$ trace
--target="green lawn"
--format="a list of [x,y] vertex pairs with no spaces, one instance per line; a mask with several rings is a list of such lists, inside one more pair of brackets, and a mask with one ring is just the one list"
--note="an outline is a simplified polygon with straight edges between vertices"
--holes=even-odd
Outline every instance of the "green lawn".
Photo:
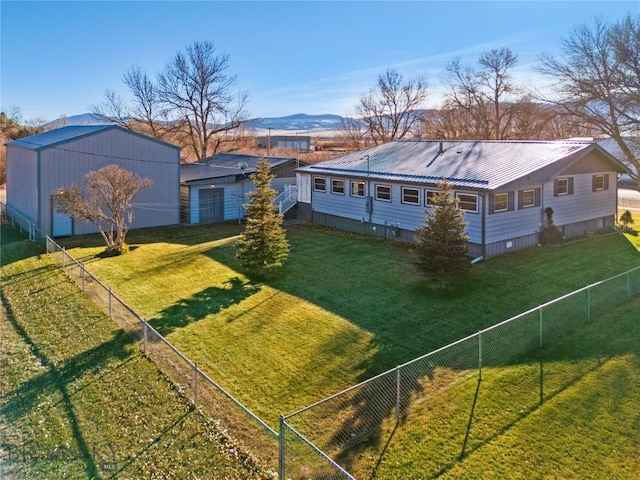
[[222,429],[210,422],[183,397],[158,367],[142,355],[131,339],[95,306],[36,245],[23,239],[13,230],[1,225],[0,229],[2,277],[0,318],[0,477],[38,479],[125,478],[263,478],[260,465],[240,450]]
[[128,239],[133,248],[128,256],[99,258],[102,247],[74,248],[75,239],[66,243],[70,254],[86,259],[87,267],[113,289],[191,359],[274,428],[278,417],[411,359],[578,288],[640,265],[640,253],[623,235],[612,235],[552,248],[532,249],[478,263],[454,291],[442,291],[423,279],[412,266],[408,247],[315,227],[298,226],[287,229],[292,252],[283,274],[265,283],[253,283],[243,275],[235,259],[233,241],[241,226],[226,225],[131,232]]
[[[102,258],[99,240],[76,238],[64,242],[72,256],[83,258],[89,269],[102,279],[193,361],[275,429],[278,415],[292,411],[458,339],[569,292],[640,265],[638,236],[614,234],[556,247],[532,249],[477,263],[455,290],[443,291],[424,280],[412,266],[408,247],[311,226],[297,226],[287,229],[292,253],[282,274],[265,282],[252,282],[244,275],[234,257],[234,239],[241,231],[238,225],[211,226],[131,232],[128,239],[133,248],[127,256]],[[424,476],[454,472],[487,450],[492,455],[509,455],[495,446],[496,432],[512,432],[541,411],[527,400],[524,417],[517,410],[504,428],[501,399],[489,402],[486,423],[478,422],[467,442],[465,462],[459,464],[459,437],[446,447],[435,445],[437,452],[450,448],[443,461],[434,460],[432,445],[423,445],[422,421],[406,424],[419,429],[418,433],[382,425],[370,452],[366,443],[345,460],[364,472],[379,471],[383,478],[406,478],[414,465],[429,464]],[[549,402],[561,402],[567,386],[565,377],[590,370],[591,358],[584,365],[569,356],[568,361],[545,362],[545,381],[552,387]],[[494,380],[500,385],[512,385],[537,368],[537,363],[526,362],[503,370],[498,369],[483,382],[483,395]],[[468,418],[468,399],[476,393],[476,385],[467,382],[444,403],[460,403],[461,410],[447,408],[443,414]],[[625,357],[594,373],[594,388],[606,388],[608,368],[634,366],[635,357]],[[401,438],[380,455],[385,434]],[[627,401],[635,405],[636,398],[624,391]],[[412,412],[417,419],[434,413]],[[579,387],[573,396],[580,397]]]

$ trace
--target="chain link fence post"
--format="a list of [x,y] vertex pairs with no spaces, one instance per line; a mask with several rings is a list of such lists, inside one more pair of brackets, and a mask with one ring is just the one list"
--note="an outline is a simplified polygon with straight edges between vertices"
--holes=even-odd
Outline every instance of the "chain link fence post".
[[278,467],[278,480],[285,480],[285,425],[284,416],[280,414],[279,427],[279,438],[278,436],[279,444]]
[[109,318],[112,318],[112,290],[111,286],[109,286],[108,293],[108,306]]
[[143,319],[143,351],[146,355],[147,351],[147,324],[146,320]]
[[479,376],[479,380],[482,380],[482,332],[481,330],[478,334],[478,362]]
[[399,365],[396,368],[396,419],[399,423],[401,416],[401,371]]
[[198,367],[197,362],[194,362],[194,394],[193,392],[194,398],[194,404],[197,408],[198,402]]

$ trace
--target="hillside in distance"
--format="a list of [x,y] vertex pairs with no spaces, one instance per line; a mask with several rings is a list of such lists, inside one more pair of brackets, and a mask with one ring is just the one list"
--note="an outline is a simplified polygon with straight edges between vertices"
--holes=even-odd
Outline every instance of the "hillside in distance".
[[[271,117],[255,118],[248,120],[248,127],[259,135],[265,135],[270,131],[272,135],[287,135],[304,134],[308,135],[317,134],[326,134],[339,131],[342,118],[341,116],[332,114],[310,115],[301,113],[292,115],[280,117]],[[67,125],[92,125],[109,123],[102,118],[92,113],[84,113],[67,117],[63,117],[47,123],[47,127],[52,128],[58,128]]]
[[342,117],[334,114],[310,115],[302,113],[281,117],[270,117],[256,118],[249,120],[248,124],[249,128],[259,133],[267,133],[271,128],[271,132],[287,132],[304,134],[319,133],[330,131],[338,131],[340,128]]

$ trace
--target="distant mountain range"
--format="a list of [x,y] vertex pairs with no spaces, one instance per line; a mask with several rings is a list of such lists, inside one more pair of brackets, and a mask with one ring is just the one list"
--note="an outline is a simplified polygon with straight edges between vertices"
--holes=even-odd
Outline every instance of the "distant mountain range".
[[[286,132],[304,134],[315,134],[339,131],[342,118],[341,116],[332,114],[314,115],[309,115],[301,113],[282,117],[273,117],[255,118],[248,120],[248,126],[259,134],[266,134],[270,129],[272,134],[282,134]],[[85,113],[61,118],[48,123],[47,127],[56,128],[68,125],[86,125],[105,124],[104,120],[100,117],[92,113]]]

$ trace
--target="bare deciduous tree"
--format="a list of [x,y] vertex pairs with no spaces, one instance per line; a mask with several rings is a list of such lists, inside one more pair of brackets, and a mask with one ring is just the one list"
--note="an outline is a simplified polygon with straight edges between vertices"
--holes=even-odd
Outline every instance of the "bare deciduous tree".
[[369,146],[370,141],[364,123],[358,119],[351,116],[347,116],[345,117],[341,117],[340,124],[340,139],[347,148],[357,150]]
[[446,102],[452,111],[464,111],[473,128],[471,134],[473,139],[504,139],[508,137],[510,131],[513,112],[508,98],[509,94],[515,93],[516,89],[509,75],[509,71],[517,64],[517,56],[508,48],[490,50],[480,55],[478,62],[480,66],[477,70],[461,63],[459,57],[448,64],[446,69],[447,73],[443,81],[444,85],[449,89]]
[[217,55],[213,43],[205,41],[191,43],[186,49],[186,53],[178,52],[158,76],[157,87],[157,94],[168,117],[178,121],[185,119],[181,130],[189,140],[189,144],[198,159],[205,158],[216,151],[221,141],[218,135],[237,130],[246,118],[245,108],[248,100],[247,94],[233,95],[232,89],[237,77],[228,75],[229,55]]
[[402,138],[411,131],[421,115],[420,109],[423,105],[427,96],[427,83],[425,79],[420,77],[405,81],[400,73],[393,69],[389,69],[384,73],[379,75],[376,85],[372,87],[369,93],[362,96],[355,108],[357,114],[365,125],[367,135],[375,145],[379,145]]
[[186,46],[185,52],[178,52],[157,75],[155,83],[140,66],[131,67],[122,78],[131,95],[131,105],[112,91],[106,90],[104,104],[92,107],[94,112],[125,127],[163,139],[171,139],[190,149],[196,159],[200,159],[215,154],[223,143],[244,134],[243,126],[247,116],[246,111],[248,96],[245,92],[235,94],[232,90],[237,78],[228,74],[230,56],[217,54],[214,44],[208,41],[196,42]]
[[640,16],[629,15],[621,21],[609,26],[602,18],[596,18],[592,24],[584,24],[575,29],[562,43],[563,57],[559,58],[546,54],[541,57],[541,64],[538,70],[554,81],[553,90],[557,97],[538,93],[540,99],[559,108],[566,114],[579,119],[599,133],[615,140],[622,153],[634,170],[633,174],[640,187],[640,161],[634,141],[640,131]]
[[138,175],[113,164],[85,174],[81,183],[72,185],[68,188],[57,193],[53,198],[53,205],[56,210],[78,219],[92,223],[97,227],[105,241],[107,247],[107,251],[119,254],[124,253],[128,250],[124,239],[133,220],[133,215],[131,203],[134,197],[143,189],[151,186],[152,182],[150,178],[142,178]]

